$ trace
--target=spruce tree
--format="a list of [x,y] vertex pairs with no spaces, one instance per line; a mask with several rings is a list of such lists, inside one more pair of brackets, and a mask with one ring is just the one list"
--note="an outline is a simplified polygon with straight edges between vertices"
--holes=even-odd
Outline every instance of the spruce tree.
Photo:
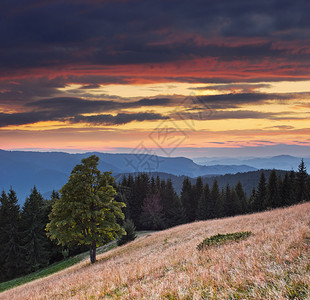
[[240,181],[238,181],[237,186],[236,184],[235,191],[236,193],[238,198],[238,202],[240,205],[240,211],[237,213],[244,213],[248,212],[248,206],[246,194],[243,189],[242,185]]
[[307,181],[308,176],[305,165],[303,160],[302,158],[300,165],[298,166],[298,170],[296,174],[296,202],[298,203],[302,201],[307,199],[306,183]]
[[253,211],[261,211],[266,208],[264,205],[266,202],[267,191],[266,188],[266,178],[263,171],[262,171],[257,189],[256,196],[253,203]]
[[4,251],[4,246],[7,240],[7,235],[5,231],[4,230],[5,224],[6,226],[7,216],[9,211],[9,207],[8,198],[6,192],[3,190],[1,194],[0,201],[0,282],[7,280],[6,275],[6,271],[4,267],[5,261],[5,256],[3,255]]
[[280,202],[282,206],[286,206],[294,204],[295,202],[294,184],[291,179],[289,174],[286,171],[286,173],[283,180],[282,186],[280,192]]
[[232,188],[230,194],[231,211],[230,215],[232,216],[236,215],[241,214],[241,205],[240,200],[236,192],[235,188]]
[[193,221],[192,217],[192,213],[193,207],[191,202],[192,198],[192,186],[190,181],[188,177],[184,179],[182,186],[181,197],[181,201],[182,205],[185,210],[186,218],[186,222],[190,222]]
[[197,212],[196,216],[197,220],[204,220],[208,219],[208,209],[210,209],[210,200],[211,196],[210,189],[208,183],[206,183],[203,189],[203,191],[201,196],[199,199],[197,208]]
[[144,199],[142,208],[142,212],[140,218],[140,225],[141,223],[143,229],[148,230],[159,230],[164,228],[165,226],[165,222],[164,218],[163,207],[161,203],[161,200],[159,195],[149,195]]
[[6,277],[7,279],[11,279],[19,275],[20,275],[22,262],[23,260],[21,254],[21,247],[20,216],[20,206],[19,206],[15,191],[11,188],[8,195],[8,208],[7,213],[4,217],[5,221],[5,224],[2,229],[5,234],[6,239],[2,247],[1,257],[3,257],[5,261],[4,266]]
[[249,211],[252,212],[257,211],[255,210],[256,196],[256,190],[253,186],[249,200]]
[[165,227],[170,227],[182,224],[185,222],[185,213],[181,203],[180,199],[174,189],[172,183],[171,179],[167,179],[167,182],[161,186],[165,189],[161,190],[161,196],[163,208],[163,212],[165,217]]
[[263,205],[265,209],[268,208],[274,208],[278,206],[279,201],[279,197],[278,184],[276,171],[273,169],[270,174],[269,177],[267,187],[267,193],[265,199],[265,201]]
[[140,221],[141,219],[142,207],[144,199],[149,195],[149,178],[147,174],[143,173],[142,174],[138,174],[135,178],[134,183],[133,194],[131,200],[130,207],[131,205],[131,217],[134,222],[134,223],[138,230],[142,229],[142,225]]
[[38,191],[36,187],[34,186],[29,197],[28,196],[23,206],[22,215],[23,239],[22,238],[24,257],[24,269],[25,273],[27,273],[38,270],[39,268],[44,267],[48,264],[49,260],[48,253],[47,249],[48,241],[45,231],[45,227],[46,223],[44,221],[45,212],[44,209],[44,201],[42,195]]
[[218,184],[217,180],[214,180],[211,190],[210,203],[208,206],[208,218],[213,219],[211,218],[216,218],[221,217],[224,215],[223,200],[223,199],[220,193]]
[[229,184],[227,184],[225,189],[223,201],[224,211],[224,216],[232,216],[234,214],[234,210],[232,200],[232,195],[231,190]]

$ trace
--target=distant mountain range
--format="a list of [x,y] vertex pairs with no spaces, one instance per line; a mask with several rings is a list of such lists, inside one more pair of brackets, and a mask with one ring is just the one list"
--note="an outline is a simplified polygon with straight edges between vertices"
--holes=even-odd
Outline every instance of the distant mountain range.
[[[180,186],[185,176],[193,178],[200,176],[211,177],[218,175],[242,173],[246,172],[255,171],[260,168],[276,168],[285,169],[285,162],[288,156],[280,156],[275,159],[270,159],[268,165],[266,160],[264,167],[258,164],[260,159],[252,159],[252,165],[246,164],[236,160],[232,163],[227,164],[223,161],[214,159],[214,165],[209,161],[205,161],[208,165],[201,165],[203,161],[194,161],[190,159],[182,157],[171,158],[145,154],[116,154],[91,152],[82,154],[71,154],[60,152],[42,152],[8,151],[0,150],[0,190],[8,191],[11,186],[17,193],[20,203],[24,203],[25,199],[30,193],[31,188],[35,185],[43,195],[48,195],[53,189],[58,190],[66,183],[71,172],[74,166],[82,161],[80,160],[93,154],[100,157],[99,169],[103,171],[113,171],[113,176],[120,178],[123,173],[128,173],[143,172],[160,174],[161,178],[173,177],[178,193],[180,190]],[[300,161],[300,158],[294,158],[294,169],[296,169]],[[281,166],[281,157],[283,158]]]
[[[256,158],[242,158],[220,157],[211,157],[213,158],[202,157],[193,159],[194,162],[200,165],[208,166],[209,165],[232,165],[230,164],[239,165],[245,165],[253,167],[259,169],[270,169],[293,170],[297,170],[299,164],[300,164],[302,157],[296,157],[288,155],[277,155],[279,156]],[[310,157],[303,157],[304,161],[307,168],[310,169]]]

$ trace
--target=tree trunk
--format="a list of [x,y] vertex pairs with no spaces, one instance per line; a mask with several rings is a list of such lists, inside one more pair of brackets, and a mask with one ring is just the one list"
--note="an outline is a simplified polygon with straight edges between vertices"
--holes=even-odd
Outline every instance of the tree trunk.
[[91,242],[93,243],[89,245],[90,260],[91,264],[95,263],[96,261],[96,242]]

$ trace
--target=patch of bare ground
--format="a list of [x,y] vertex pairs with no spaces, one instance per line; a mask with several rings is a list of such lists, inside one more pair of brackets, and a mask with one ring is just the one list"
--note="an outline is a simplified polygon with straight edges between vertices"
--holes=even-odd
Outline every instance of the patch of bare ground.
[[[192,223],[142,237],[126,245],[119,247],[99,256],[96,264],[91,266],[87,259],[79,264],[53,275],[1,293],[0,299],[148,299],[310,299],[310,202],[294,206],[255,214]],[[230,233],[250,230],[253,234],[244,240],[207,248],[201,252],[196,249],[197,244],[207,237],[220,233]]]

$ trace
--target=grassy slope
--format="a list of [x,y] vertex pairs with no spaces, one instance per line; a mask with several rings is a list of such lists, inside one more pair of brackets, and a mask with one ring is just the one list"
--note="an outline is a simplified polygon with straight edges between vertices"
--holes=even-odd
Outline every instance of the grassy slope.
[[[88,252],[82,253],[59,262],[57,262],[47,267],[19,278],[16,278],[12,280],[0,283],[0,292],[16,287],[35,280],[42,278],[63,270],[71,266],[76,264],[89,257],[89,253]],[[115,241],[108,244],[97,249],[97,253],[100,254],[109,251],[117,246]],[[1,295],[0,298],[1,300]]]
[[[129,244],[114,249],[98,256],[99,262],[91,266],[87,260],[55,274],[7,291],[0,294],[0,299],[202,299],[310,299],[310,202],[296,206],[257,214],[194,223],[177,227],[143,237]],[[196,246],[206,237],[219,233],[237,232],[240,231],[250,231],[254,234],[245,240],[211,247],[203,251],[197,251]]]

